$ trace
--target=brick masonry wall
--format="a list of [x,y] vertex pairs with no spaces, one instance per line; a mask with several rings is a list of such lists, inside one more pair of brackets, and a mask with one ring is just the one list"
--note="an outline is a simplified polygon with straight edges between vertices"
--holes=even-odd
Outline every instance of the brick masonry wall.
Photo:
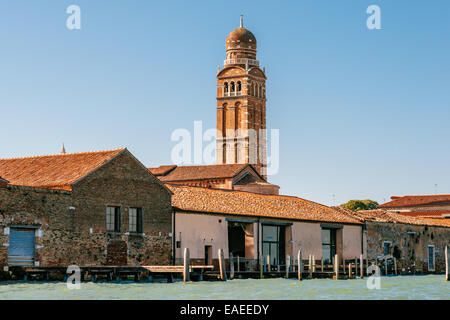
[[24,225],[37,227],[35,241],[36,248],[35,253],[35,260],[41,264],[50,265],[57,265],[62,262],[68,262],[70,255],[70,245],[71,233],[68,227],[70,222],[70,212],[69,208],[71,201],[71,197],[70,192],[13,186],[9,186],[0,190],[0,266],[6,265],[8,260],[9,232],[9,225]]
[[[170,264],[172,252],[171,231],[171,193],[137,161],[129,152],[125,151],[74,185],[72,192],[12,186],[0,189],[0,266],[7,265],[9,236],[7,231],[10,224],[38,226],[36,234],[36,251],[35,260],[42,266],[65,266],[72,264],[83,266],[118,265],[125,263],[129,265],[165,265]],[[109,204],[121,206],[122,216],[122,228],[120,232],[106,232],[106,208]],[[129,234],[129,217],[128,212],[130,207],[141,207],[143,212],[143,234]]]
[[[412,271],[414,264],[416,272],[421,272],[425,273],[432,272],[441,273],[445,272],[445,258],[444,254],[445,246],[449,244],[450,234],[450,228],[389,223],[377,222],[367,222],[367,253],[370,260],[383,256],[383,241],[392,241],[392,246],[390,252],[397,260],[397,266],[400,273],[404,268],[406,273]],[[428,271],[428,245],[435,245],[435,271]]]
[[[96,264],[117,264],[107,260],[108,253],[106,250],[110,241],[122,240],[127,244],[128,252],[128,265],[161,265],[170,263],[172,247],[170,234],[171,230],[171,193],[153,176],[148,174],[148,170],[137,161],[127,150],[88,176],[84,179],[73,185],[73,206],[77,209],[73,211],[75,229],[74,230],[79,248],[79,256],[77,261],[92,261]],[[122,228],[120,232],[106,232],[106,209],[107,205],[121,206]],[[143,234],[129,234],[129,209],[133,207],[141,207],[143,212]]]

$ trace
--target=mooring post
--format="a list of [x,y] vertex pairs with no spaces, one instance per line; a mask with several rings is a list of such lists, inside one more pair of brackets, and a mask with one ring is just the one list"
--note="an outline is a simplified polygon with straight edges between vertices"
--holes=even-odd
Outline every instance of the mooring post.
[[301,281],[302,279],[302,253],[300,249],[298,252],[298,280]]
[[286,255],[286,279],[289,279],[289,275],[290,263],[290,256],[288,255]]
[[[229,256],[230,270],[230,279],[234,279],[234,258],[232,253],[230,252]],[[239,270],[239,256],[237,256],[238,266],[238,272]]]
[[312,279],[312,273],[313,269],[312,264],[312,256],[310,253],[309,258],[309,264],[308,268],[309,274],[309,278]]
[[363,269],[364,265],[363,256],[361,253],[360,258],[360,278],[363,279],[364,277],[364,267]]
[[386,277],[388,274],[388,268],[387,263],[387,259],[385,256],[385,271]]
[[355,272],[355,279],[358,275],[358,261],[356,256],[354,260]]
[[324,260],[322,256],[321,261],[321,272],[324,272]]
[[369,263],[368,255],[367,253],[366,264],[366,275],[368,275],[368,271]]
[[449,272],[450,267],[449,254],[449,248],[450,247],[446,246],[445,251],[445,258],[446,274],[446,281],[450,281],[449,274],[450,270]]
[[189,248],[185,248],[184,253],[184,262],[183,267],[184,265],[183,272],[183,281],[186,282],[190,281],[190,272],[189,268],[190,264],[190,255]]
[[352,277],[352,263],[349,263],[348,266],[348,279],[351,279]]
[[220,277],[222,281],[226,281],[227,280],[226,275],[226,270],[225,265],[224,254],[223,249],[219,249],[218,252],[219,259]]
[[339,278],[339,258],[338,254],[335,254],[334,261],[334,268],[335,273],[334,277],[337,281]]
[[343,269],[344,275],[346,272],[346,262],[344,258],[343,260]]
[[398,275],[397,268],[397,262],[395,256],[394,259],[394,267],[395,275]]
[[237,259],[237,271],[240,272],[240,258],[238,254]]
[[313,272],[316,272],[316,264],[315,255],[313,255],[312,258]]
[[259,258],[259,267],[260,275],[260,279],[263,279],[264,263],[264,259],[262,255]]
[[271,272],[271,266],[270,255],[268,255],[266,256],[267,268],[267,272]]

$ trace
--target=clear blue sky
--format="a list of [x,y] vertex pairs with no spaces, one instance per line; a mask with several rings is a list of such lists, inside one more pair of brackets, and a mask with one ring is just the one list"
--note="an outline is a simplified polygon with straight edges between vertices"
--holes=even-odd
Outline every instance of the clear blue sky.
[[[326,204],[339,204],[352,199],[369,198],[382,202],[392,195],[435,193],[435,183],[439,193],[450,193],[450,1],[383,1],[377,0],[333,1],[113,1],[71,0],[37,1],[7,0],[0,2],[0,158],[58,153],[64,141],[68,153],[126,147],[149,167],[170,163],[170,152],[175,143],[170,141],[171,132],[179,127],[193,130],[193,120],[203,120],[205,129],[216,127],[216,71],[225,58],[225,37],[239,25],[239,14],[245,14],[244,24],[258,39],[258,58],[267,71],[267,127],[280,129],[281,151],[280,172],[269,180],[280,185],[282,193],[295,195]],[[66,8],[72,4],[81,6],[81,30],[70,31],[66,27]],[[368,30],[366,9],[371,3],[381,6],[382,30]]]

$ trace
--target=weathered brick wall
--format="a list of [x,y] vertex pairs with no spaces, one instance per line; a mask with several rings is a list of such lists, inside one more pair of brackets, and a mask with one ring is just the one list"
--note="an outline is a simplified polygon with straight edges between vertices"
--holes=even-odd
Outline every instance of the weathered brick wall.
[[383,241],[392,241],[391,253],[397,260],[397,266],[400,273],[404,268],[406,273],[414,269],[418,272],[428,273],[428,245],[435,245],[435,273],[441,273],[445,271],[445,258],[444,254],[445,246],[449,244],[450,234],[450,228],[443,227],[412,225],[394,223],[372,222],[367,222],[367,246],[368,258],[373,260],[379,257],[383,256]]
[[9,240],[8,229],[10,225],[25,225],[38,227],[37,229],[35,240],[36,247],[35,258],[41,265],[57,265],[60,263],[67,263],[70,259],[70,246],[71,232],[69,227],[71,221],[69,208],[71,201],[70,192],[13,186],[9,186],[6,188],[0,188],[0,266],[7,265]]
[[[123,240],[128,246],[128,265],[141,264],[145,265],[170,263],[172,247],[170,234],[171,230],[171,194],[156,178],[150,175],[145,167],[141,166],[131,154],[124,152],[94,172],[84,179],[73,185],[73,206],[77,209],[73,210],[76,241],[76,245],[74,249],[78,251],[78,264],[82,261],[91,261],[95,264],[107,264],[107,247],[109,242],[115,240]],[[117,233],[106,231],[106,209],[107,205],[117,205],[121,207],[122,219],[122,231]],[[143,234],[129,234],[129,207],[139,207],[143,209]]]
[[[42,266],[66,266],[73,263],[82,266],[126,263],[133,265],[170,264],[172,249],[171,240],[171,193],[139,163],[127,150],[74,185],[72,192],[12,186],[0,189],[0,267],[7,264],[9,236],[5,231],[11,225],[34,225],[39,227],[36,233],[36,251],[35,260]],[[122,210],[122,231],[117,233],[106,231],[106,205],[120,205]],[[128,213],[129,207],[143,207],[143,234],[127,234],[129,230]],[[108,243],[122,239],[124,246],[111,246],[108,253]]]

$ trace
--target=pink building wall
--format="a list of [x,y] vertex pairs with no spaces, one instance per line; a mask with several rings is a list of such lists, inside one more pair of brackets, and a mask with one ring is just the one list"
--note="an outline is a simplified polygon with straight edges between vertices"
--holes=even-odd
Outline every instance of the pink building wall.
[[[193,213],[181,213],[177,212],[175,220],[175,241],[181,241],[181,248],[176,248],[176,259],[179,264],[183,257],[184,248],[189,248],[191,260],[203,260],[205,257],[205,246],[208,245],[212,246],[212,259],[218,259],[218,249],[224,249],[225,260],[229,258],[228,237],[228,224],[227,217],[218,215]],[[322,258],[322,246],[321,223],[294,221],[289,221],[293,224],[285,229],[291,230],[291,234],[287,234],[287,239],[292,239],[292,242],[286,241],[286,254],[293,255],[296,259],[298,250],[302,249],[303,259],[307,259],[308,255],[312,253],[318,261]],[[362,225],[343,225],[341,232],[341,249],[346,260],[361,256],[361,246],[366,241],[361,241],[362,233]],[[257,241],[258,242],[257,222],[253,222],[254,238],[253,259],[257,259],[258,253]],[[262,221],[285,222],[287,220],[261,218]],[[260,250],[262,250],[262,232],[260,223],[259,236]],[[244,219],[256,219],[252,217],[239,217]]]

